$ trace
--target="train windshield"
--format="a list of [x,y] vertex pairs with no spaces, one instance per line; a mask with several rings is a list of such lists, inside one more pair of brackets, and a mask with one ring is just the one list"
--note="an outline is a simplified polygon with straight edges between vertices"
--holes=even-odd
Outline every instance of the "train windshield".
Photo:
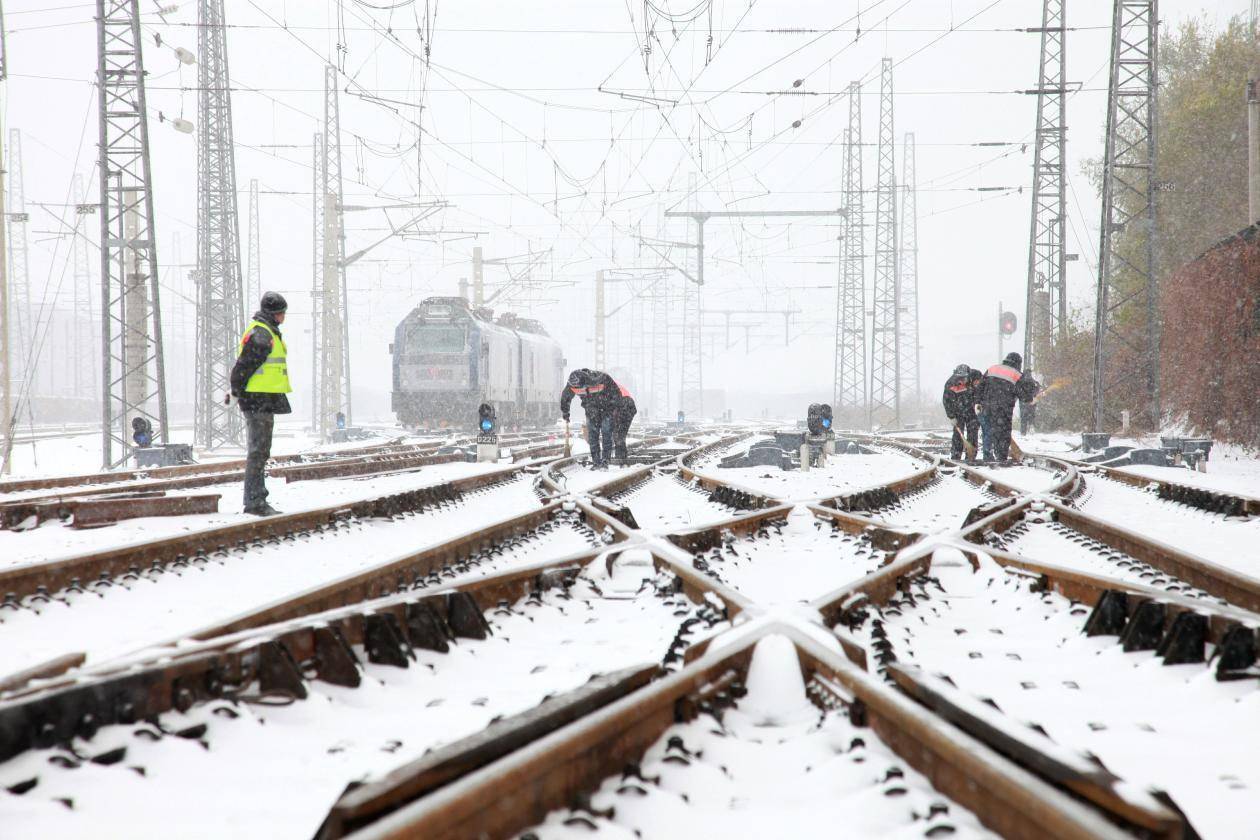
[[420,352],[463,352],[465,348],[465,331],[463,327],[451,326],[423,325],[412,328],[411,340]]

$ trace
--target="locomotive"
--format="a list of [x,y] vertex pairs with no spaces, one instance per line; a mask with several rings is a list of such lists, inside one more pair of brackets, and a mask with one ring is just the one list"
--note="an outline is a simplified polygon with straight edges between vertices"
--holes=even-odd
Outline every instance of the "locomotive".
[[428,297],[397,325],[391,346],[393,383],[391,406],[403,426],[419,429],[473,424],[480,402],[492,403],[502,424],[550,423],[557,413],[557,400],[563,386],[565,361],[560,347],[538,321],[503,312],[496,320],[489,309],[471,307],[462,297]]

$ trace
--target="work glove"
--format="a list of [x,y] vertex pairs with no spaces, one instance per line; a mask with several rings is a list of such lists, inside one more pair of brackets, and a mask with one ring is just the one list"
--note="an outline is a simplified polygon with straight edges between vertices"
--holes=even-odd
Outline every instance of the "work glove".
[[230,405],[234,396],[230,392],[224,393],[223,405]]
[[570,421],[570,417],[567,413],[562,415],[562,419],[566,423]]

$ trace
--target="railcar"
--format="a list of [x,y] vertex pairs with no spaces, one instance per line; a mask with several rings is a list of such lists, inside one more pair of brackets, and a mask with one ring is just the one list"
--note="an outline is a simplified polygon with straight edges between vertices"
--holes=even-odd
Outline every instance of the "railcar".
[[504,313],[495,318],[488,308],[474,309],[461,297],[431,297],[422,301],[397,325],[391,346],[393,383],[391,405],[401,424],[414,429],[472,425],[476,422],[478,404],[486,401],[494,405],[501,424],[521,425],[550,422],[558,414],[558,401],[564,379],[565,361],[559,343],[535,320]]

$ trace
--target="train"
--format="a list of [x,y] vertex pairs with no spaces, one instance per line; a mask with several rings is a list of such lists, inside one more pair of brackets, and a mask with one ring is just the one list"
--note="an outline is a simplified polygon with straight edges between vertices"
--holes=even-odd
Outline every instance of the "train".
[[559,343],[535,320],[504,312],[496,318],[490,309],[472,307],[462,297],[429,297],[420,302],[397,326],[391,347],[393,384],[390,404],[401,425],[412,429],[472,426],[477,422],[477,408],[483,401],[494,406],[501,427],[552,423],[558,413],[558,400],[564,383],[566,361]]

